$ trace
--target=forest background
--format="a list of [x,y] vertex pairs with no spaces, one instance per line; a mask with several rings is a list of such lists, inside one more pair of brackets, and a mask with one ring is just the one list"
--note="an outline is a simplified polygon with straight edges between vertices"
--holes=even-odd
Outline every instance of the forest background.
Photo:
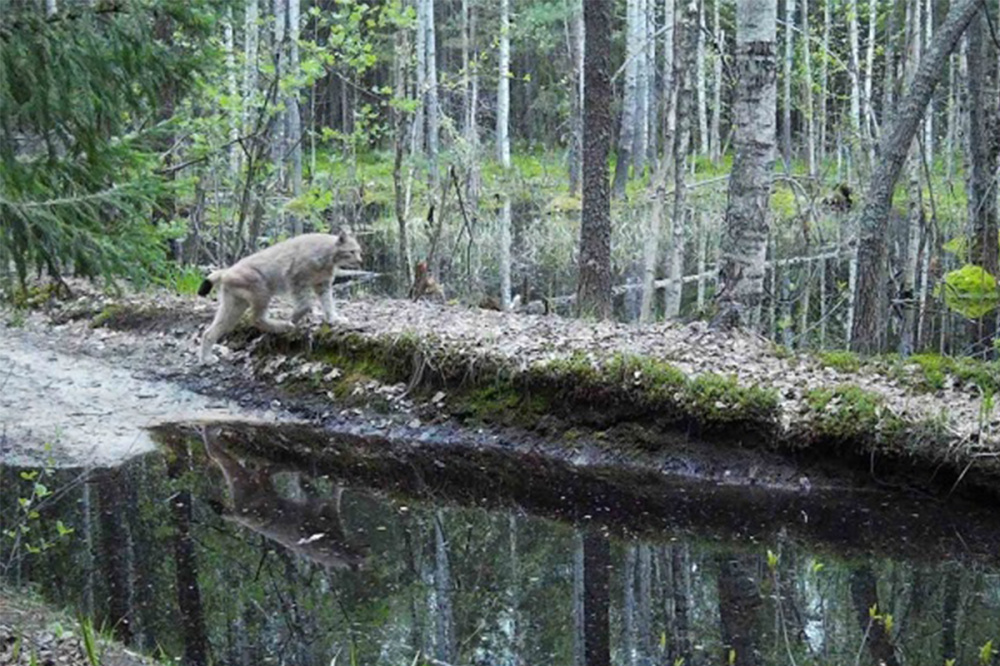
[[[22,286],[33,273],[90,275],[193,292],[208,265],[220,266],[292,234],[350,226],[360,234],[380,292],[405,296],[422,261],[453,299],[473,303],[572,312],[586,259],[586,202],[607,190],[611,208],[601,232],[609,237],[604,288],[621,320],[715,318],[736,231],[734,157],[751,144],[778,152],[766,165],[766,202],[754,215],[759,287],[740,320],[787,347],[991,355],[997,316],[997,204],[1000,98],[996,1],[781,0],[774,6],[742,0],[593,0],[507,0],[274,1],[260,2],[114,0],[93,2],[0,0],[0,275]],[[764,76],[748,80],[740,46],[739,9],[763,23]],[[588,189],[584,165],[588,133],[606,133],[611,149],[597,170],[608,186]],[[587,97],[585,55],[602,69],[611,94]],[[607,103],[607,127],[585,126],[585,110],[597,101]],[[910,115],[919,124],[901,147],[889,145]],[[914,111],[907,104],[929,83],[929,104]],[[902,172],[887,180],[883,172],[899,153]],[[880,186],[890,206],[871,217]]]

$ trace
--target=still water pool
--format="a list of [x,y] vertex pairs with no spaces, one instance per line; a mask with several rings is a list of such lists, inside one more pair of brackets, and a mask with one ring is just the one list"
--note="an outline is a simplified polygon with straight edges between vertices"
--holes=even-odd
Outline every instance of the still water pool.
[[[0,522],[4,531],[0,568],[6,585],[33,587],[52,603],[81,612],[137,649],[190,664],[630,664],[946,664],[978,664],[1000,643],[1000,519],[996,511],[902,494],[814,492],[734,487],[571,466],[530,456],[422,446],[400,447],[332,435],[326,458],[269,460],[241,446],[241,432],[179,430],[163,440],[162,449],[113,468],[41,470],[0,466]],[[52,494],[37,497],[37,482]]]

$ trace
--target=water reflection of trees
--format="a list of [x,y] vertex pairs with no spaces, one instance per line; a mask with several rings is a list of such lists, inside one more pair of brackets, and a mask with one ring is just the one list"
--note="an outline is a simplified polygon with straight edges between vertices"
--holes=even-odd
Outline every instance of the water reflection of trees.
[[[939,665],[951,657],[968,664],[1000,625],[1000,578],[979,566],[840,556],[788,539],[742,544],[680,532],[623,537],[584,520],[579,526],[532,518],[515,509],[497,510],[420,501],[383,491],[341,490],[338,481],[316,470],[271,470],[261,488],[273,495],[264,506],[282,510],[256,526],[232,520],[238,506],[256,506],[252,497],[237,502],[224,477],[195,440],[166,457],[151,456],[91,476],[89,488],[80,484],[46,509],[48,520],[57,516],[76,530],[75,541],[20,562],[21,573],[59,603],[83,606],[92,597],[98,621],[146,649],[159,644],[170,655],[241,665],[284,659],[290,663],[342,663],[389,664],[412,663],[416,654],[454,664],[598,664],[727,663],[732,649],[734,663],[820,664],[874,662]],[[361,571],[325,565],[291,540],[319,519],[344,558],[348,545],[366,544],[368,555]],[[0,524],[5,518],[17,480],[16,470],[0,469]],[[228,454],[241,469],[267,469],[267,464]],[[871,620],[872,606],[892,624]]]

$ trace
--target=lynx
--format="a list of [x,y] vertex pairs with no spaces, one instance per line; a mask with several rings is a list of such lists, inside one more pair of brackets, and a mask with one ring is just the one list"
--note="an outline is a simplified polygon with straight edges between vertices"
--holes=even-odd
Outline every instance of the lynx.
[[[215,285],[219,285],[219,305],[214,320],[202,337],[199,356],[200,363],[213,363],[216,357],[210,352],[214,343],[233,330],[246,310],[251,310],[253,324],[263,331],[275,333],[287,332],[312,311],[313,298],[318,297],[327,323],[346,322],[345,318],[335,311],[331,288],[336,270],[360,268],[362,256],[360,244],[348,229],[337,235],[318,233],[304,234],[279,243],[244,258],[229,268],[213,272],[202,283],[198,292],[200,296],[207,296]],[[265,315],[272,296],[287,292],[292,294],[295,305],[290,322],[272,320]]]

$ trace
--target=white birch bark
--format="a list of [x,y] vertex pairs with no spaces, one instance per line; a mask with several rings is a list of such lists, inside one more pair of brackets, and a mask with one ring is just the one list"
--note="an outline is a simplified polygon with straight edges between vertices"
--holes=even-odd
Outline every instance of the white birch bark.
[[956,84],[957,70],[957,57],[953,54],[949,60],[949,87],[947,101],[945,147],[946,180],[951,181],[954,176],[954,157],[956,141],[957,115],[958,108]]
[[45,14],[46,18],[51,18],[58,13],[58,5],[57,0],[45,0]]
[[811,54],[811,35],[809,17],[809,0],[802,0],[802,18],[804,79],[803,84],[803,97],[805,105],[806,156],[808,173],[813,178],[817,177],[815,125],[813,93],[812,87],[813,81]]
[[[676,13],[675,0],[663,0],[664,13],[663,56],[663,76],[662,103],[664,107],[672,110],[676,108],[675,100],[676,96],[673,73],[674,67],[675,49],[674,45]],[[665,133],[672,136],[675,131],[676,123],[675,113],[664,113],[663,120]],[[670,144],[664,144],[664,153],[671,149]]]
[[862,116],[861,125],[863,129],[862,135],[865,142],[869,165],[874,164],[875,154],[875,144],[877,133],[874,128],[875,122],[873,110],[873,96],[874,64],[878,0],[869,0],[868,5],[869,9],[868,22],[868,41],[866,45],[864,80],[864,93],[861,102],[861,112]]
[[[273,38],[275,58],[275,76],[280,80],[287,72],[286,39],[287,28],[286,24],[287,14],[287,7],[286,0],[273,0],[273,11],[274,15]],[[286,126],[287,118],[285,112],[278,112],[274,124],[274,134],[272,152],[272,157],[279,189],[283,191],[285,180]]]
[[[496,131],[498,156],[505,174],[509,173],[511,166],[509,131],[509,72],[510,50],[510,19],[509,0],[500,0],[500,32],[497,106],[497,124]],[[503,311],[509,310],[511,299],[511,244],[512,206],[510,194],[507,190],[511,184],[507,182],[504,190],[500,226],[500,300]]]
[[850,100],[848,130],[850,134],[849,142],[851,146],[857,146],[860,140],[861,116],[861,106],[860,57],[859,46],[858,5],[857,0],[848,0],[848,10],[847,14],[848,28],[849,56]]
[[415,0],[416,8],[415,43],[416,65],[416,97],[419,101],[414,118],[413,144],[411,150],[415,154],[426,154],[427,78],[427,48],[426,44],[427,34],[426,23],[427,4],[426,0]]
[[705,11],[705,0],[698,0],[698,21],[695,70],[695,84],[697,101],[699,144],[699,155],[709,155],[708,123],[705,54],[705,30],[706,26]]
[[688,219],[687,208],[686,165],[691,142],[694,98],[694,85],[699,20],[698,13],[698,0],[686,0],[683,16],[677,17],[678,25],[674,75],[675,83],[678,87],[676,112],[677,126],[673,141],[674,179],[674,196],[671,223],[671,243],[668,251],[666,272],[669,282],[665,290],[665,315],[669,320],[680,315],[685,237],[685,226]]
[[571,196],[579,193],[582,173],[583,131],[584,53],[583,49],[584,38],[583,0],[568,0],[572,5],[569,19],[570,23],[568,41],[572,67],[572,84],[574,88],[571,97],[570,111],[571,115],[571,144],[569,154],[569,188]]
[[822,350],[826,348],[827,327],[827,259],[823,258],[820,262],[819,275],[819,315],[818,348]]
[[[224,55],[225,60],[227,93],[232,103],[239,98],[240,94],[235,56],[235,45],[232,7],[226,7],[222,22]],[[241,113],[232,108],[230,112],[229,125],[229,138],[230,144],[228,149],[230,177],[235,181],[239,176],[241,160],[240,146],[236,142],[239,136],[241,121]]]
[[716,296],[719,309],[716,322],[724,326],[759,326],[769,227],[769,201],[773,166],[775,157],[777,89],[776,36],[777,4],[771,0],[737,0],[736,67],[734,163],[729,185],[729,194],[720,251],[719,291]]
[[426,115],[427,121],[427,152],[430,165],[430,184],[433,191],[432,198],[437,201],[439,180],[438,165],[440,121],[440,111],[436,55],[436,42],[435,11],[434,0],[423,0],[427,6],[425,10],[425,25],[426,35],[425,39],[427,75]]
[[782,154],[786,173],[791,171],[792,156],[792,134],[791,129],[792,107],[792,86],[794,55],[794,26],[795,0],[784,0],[785,22],[785,31],[783,69],[783,92],[782,150]]
[[721,154],[721,137],[720,133],[721,117],[723,111],[722,106],[723,60],[720,54],[725,53],[725,32],[721,27],[719,21],[719,6],[722,0],[714,0],[714,28],[715,40],[718,51],[713,54],[713,69],[712,90],[713,98],[711,120],[709,134],[710,157],[713,164],[718,164]]
[[638,84],[638,56],[643,36],[638,27],[639,0],[627,0],[626,29],[626,52],[625,75],[621,120],[619,134],[617,158],[612,189],[612,194],[615,198],[624,196],[630,168],[634,158],[632,154],[635,138]]
[[819,125],[819,158],[821,162],[825,161],[827,154],[827,140],[829,83],[829,72],[830,34],[832,21],[831,16],[831,6],[834,0],[822,0],[823,8],[822,59],[820,63],[820,78],[819,115],[818,119]]
[[697,224],[696,228],[697,238],[696,246],[697,256],[697,281],[696,304],[698,312],[704,311],[706,290],[706,281],[705,277],[707,260],[707,244],[708,230],[705,215],[700,210],[695,213],[697,217]]
[[476,15],[472,0],[462,0],[462,48],[464,108],[463,121],[463,135],[471,156],[466,191],[470,208],[474,208],[478,200],[480,187],[479,144],[479,135],[477,119],[478,97],[478,59],[475,48],[476,32]]
[[[925,124],[924,129],[924,147],[928,163],[933,164],[934,149],[933,132],[933,127],[934,115],[932,103],[928,109],[924,120]],[[929,47],[931,41],[933,29],[933,0],[926,0],[926,6],[924,14],[924,24],[923,39],[925,47]]]
[[645,57],[648,80],[647,91],[647,129],[648,137],[646,142],[647,150],[646,160],[651,166],[655,166],[657,158],[657,123],[659,100],[657,85],[657,77],[656,0],[645,0],[647,13],[645,22],[647,30],[646,37],[646,52]]
[[635,176],[641,178],[646,162],[649,130],[648,121],[648,91],[650,80],[650,72],[647,60],[648,50],[646,46],[648,31],[646,23],[647,11],[647,0],[637,0],[636,17],[636,25],[637,39],[640,47],[636,59],[636,119],[632,153]]
[[[288,135],[287,139],[291,160],[291,177],[292,193],[295,198],[302,195],[302,129],[300,112],[298,88],[292,85],[291,91],[286,101],[286,105],[288,116]],[[300,0],[288,0],[288,33],[289,73],[293,76],[297,76],[299,68],[299,53],[298,44],[300,33]],[[298,235],[302,233],[303,229],[301,216],[292,214],[291,218],[293,235]]]
[[256,105],[257,69],[259,32],[259,0],[246,0],[244,24],[244,59],[243,84],[243,131],[247,133],[252,131],[251,124],[254,120],[253,113]]

